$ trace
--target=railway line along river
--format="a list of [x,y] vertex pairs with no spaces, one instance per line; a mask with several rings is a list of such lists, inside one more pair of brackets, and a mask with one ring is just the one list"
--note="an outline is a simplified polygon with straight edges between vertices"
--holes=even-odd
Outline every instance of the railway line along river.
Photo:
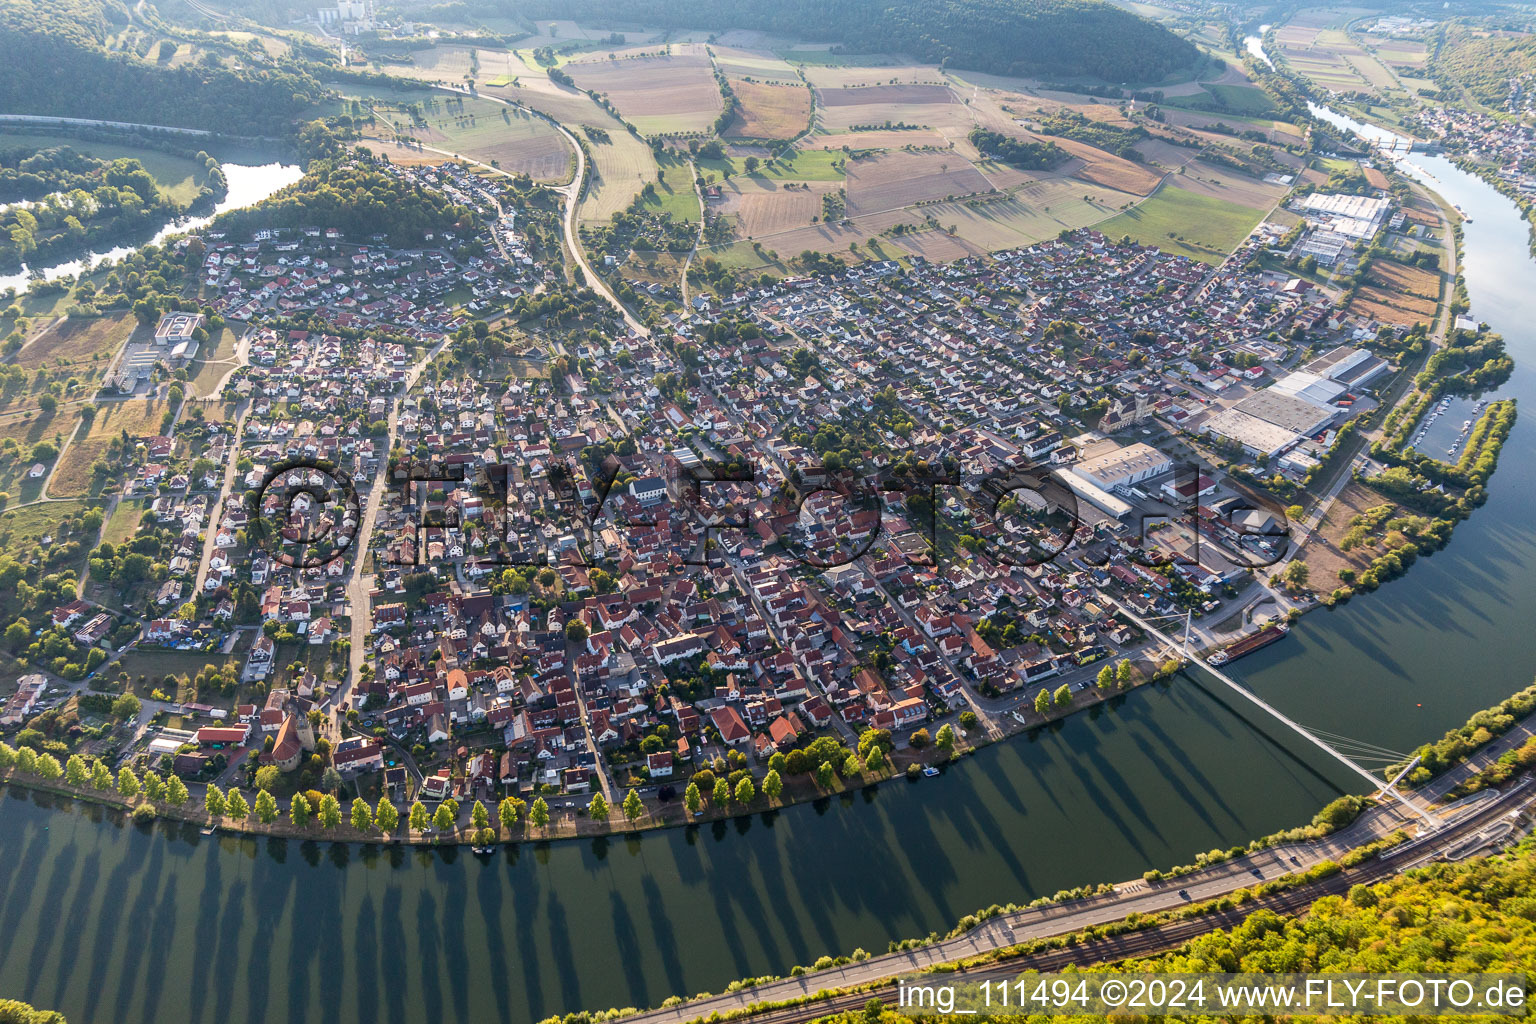
[[[73,1021],[142,1024],[165,1019],[365,1024],[424,1019],[522,1024],[574,1009],[657,1004],[670,995],[720,989],[737,976],[787,973],[791,965],[951,927],[957,918],[988,903],[1026,900],[1077,884],[1121,880],[1308,820],[1323,803],[1359,782],[1314,749],[1192,679],[1180,677],[1007,744],[994,745],[934,778],[694,829],[500,849],[493,856],[203,835],[180,825],[132,826],[109,811],[10,788],[0,800],[0,993],[64,1012]],[[1526,611],[1536,605],[1536,474],[1523,456],[1536,442],[1536,425],[1528,415],[1516,425],[1486,505],[1458,528],[1450,545],[1376,593],[1302,618],[1287,640],[1241,661],[1234,674],[1302,723],[1405,750],[1529,683],[1536,670],[1536,637]],[[1536,399],[1536,331],[1525,308],[1536,288],[1525,223],[1510,202],[1445,160],[1412,157],[1438,191],[1467,211],[1466,268],[1474,313],[1504,334],[1518,366],[1500,396]]]

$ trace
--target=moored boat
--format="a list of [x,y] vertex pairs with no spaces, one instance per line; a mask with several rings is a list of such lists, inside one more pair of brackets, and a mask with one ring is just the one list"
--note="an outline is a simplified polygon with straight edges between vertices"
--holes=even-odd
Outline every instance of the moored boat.
[[1220,666],[1258,650],[1284,637],[1290,631],[1287,623],[1272,623],[1255,632],[1243,637],[1209,656],[1208,661],[1212,666]]

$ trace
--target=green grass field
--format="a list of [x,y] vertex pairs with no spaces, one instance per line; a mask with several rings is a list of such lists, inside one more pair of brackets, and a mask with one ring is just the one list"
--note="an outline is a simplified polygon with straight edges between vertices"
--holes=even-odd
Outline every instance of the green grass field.
[[[846,176],[841,164],[847,157],[837,150],[794,150],[770,164],[765,161],[752,175],[780,181],[843,181]],[[728,158],[696,161],[701,173],[712,173],[717,181],[729,177],[746,174],[741,159]]]
[[656,196],[643,202],[646,209],[671,215],[675,221],[697,223],[702,215],[699,202],[692,180],[688,163],[684,160],[668,156],[657,161],[662,173],[662,181],[656,183]]
[[1212,264],[1219,263],[1262,219],[1263,211],[1218,199],[1199,195],[1166,183],[1148,199],[1135,208],[1098,225],[1098,229],[1113,240],[1127,234],[1135,241]]
[[105,543],[120,544],[132,538],[136,533],[145,508],[145,502],[137,500],[122,500],[118,504],[109,520],[104,524],[101,541]]
[[138,159],[155,180],[160,189],[176,203],[186,205],[194,199],[205,181],[207,172],[196,161],[150,149],[121,144],[79,139],[59,134],[27,134],[0,132],[0,150],[21,149],[32,151],[65,146],[98,159],[109,160],[127,158]]

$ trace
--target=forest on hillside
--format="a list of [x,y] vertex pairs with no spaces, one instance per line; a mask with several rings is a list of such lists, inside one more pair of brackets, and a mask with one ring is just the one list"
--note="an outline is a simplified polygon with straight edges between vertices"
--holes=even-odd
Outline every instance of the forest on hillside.
[[1002,74],[1088,75],[1114,82],[1155,82],[1196,62],[1199,53],[1191,43],[1147,20],[1099,0],[928,0],[921,3],[863,0],[613,0],[477,0],[466,7],[481,13],[516,13],[532,18],[569,18],[601,24],[620,22],[669,28],[754,29],[802,39],[833,41],[852,51],[908,55],[919,60]]
[[283,135],[299,113],[311,106],[323,91],[315,79],[298,66],[255,67],[236,63],[211,52],[195,62],[173,67],[129,52],[107,50],[110,35],[129,23],[133,16],[120,0],[5,0],[0,5],[0,65],[6,72],[0,79],[0,110],[11,113],[74,117],[186,127],[251,136]]
[[338,229],[351,240],[365,240],[375,235],[385,235],[402,244],[421,244],[427,232],[470,231],[478,224],[474,211],[457,204],[440,191],[415,185],[398,175],[388,174],[361,160],[317,160],[300,181],[255,206],[223,213],[215,223],[217,228],[241,237],[263,228],[295,230],[309,227]]

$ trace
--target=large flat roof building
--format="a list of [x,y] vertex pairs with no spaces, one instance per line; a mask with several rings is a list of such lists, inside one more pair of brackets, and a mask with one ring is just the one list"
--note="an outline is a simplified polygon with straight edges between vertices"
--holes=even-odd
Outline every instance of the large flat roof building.
[[1076,473],[1101,488],[1112,489],[1131,485],[1166,472],[1172,468],[1171,460],[1163,453],[1145,444],[1136,443],[1123,447],[1119,447],[1080,462],[1073,467]]

